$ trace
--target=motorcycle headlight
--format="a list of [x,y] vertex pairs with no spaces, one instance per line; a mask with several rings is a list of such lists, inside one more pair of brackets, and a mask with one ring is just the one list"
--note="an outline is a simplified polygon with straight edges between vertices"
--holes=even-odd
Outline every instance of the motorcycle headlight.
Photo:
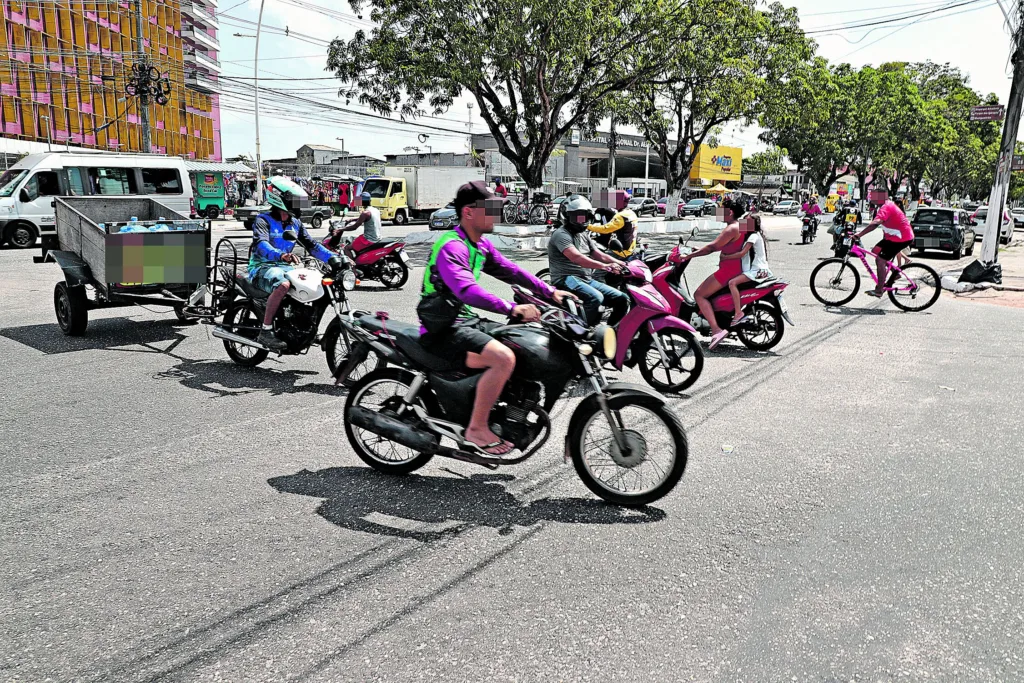
[[346,270],[341,277],[343,290],[350,291],[355,290],[356,282],[356,276],[353,270]]
[[617,350],[617,337],[615,329],[610,326],[602,324],[596,327],[594,331],[594,340],[600,348],[605,358],[610,359],[614,358]]

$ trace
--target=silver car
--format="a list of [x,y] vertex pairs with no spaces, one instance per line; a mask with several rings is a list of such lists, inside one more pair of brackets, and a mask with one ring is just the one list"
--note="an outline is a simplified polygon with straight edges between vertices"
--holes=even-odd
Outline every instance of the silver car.
[[444,208],[435,211],[430,215],[429,224],[430,231],[439,230],[447,230],[453,227],[457,222],[457,214],[453,203],[450,203]]
[[778,215],[795,215],[801,207],[801,204],[794,200],[784,200],[776,203],[771,213]]

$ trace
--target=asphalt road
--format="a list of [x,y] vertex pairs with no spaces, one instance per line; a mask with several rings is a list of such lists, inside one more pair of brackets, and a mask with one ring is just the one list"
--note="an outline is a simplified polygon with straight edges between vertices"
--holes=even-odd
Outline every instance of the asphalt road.
[[[527,463],[497,473],[438,459],[408,478],[389,478],[362,466],[345,441],[340,415],[344,396],[331,386],[322,353],[271,361],[252,371],[236,367],[204,326],[179,326],[172,315],[135,308],[95,312],[83,339],[61,337],[51,305],[57,267],[31,264],[31,253],[0,249],[0,389],[5,413],[0,438],[0,681],[286,680],[656,680],[743,681],[1020,680],[1024,675],[1024,478],[1019,474],[1024,402],[1015,360],[1024,329],[1024,311],[942,298],[930,311],[910,315],[861,294],[847,309],[827,310],[813,301],[806,283],[828,240],[799,247],[796,218],[768,218],[770,262],[794,284],[787,294],[796,323],[775,350],[757,355],[732,342],[709,354],[702,379],[687,395],[671,400],[688,431],[691,461],[676,491],[645,511],[623,511],[590,496],[554,442]],[[421,268],[402,293],[368,289],[353,293],[357,306],[411,320]],[[572,405],[558,410],[553,442],[560,440]]]

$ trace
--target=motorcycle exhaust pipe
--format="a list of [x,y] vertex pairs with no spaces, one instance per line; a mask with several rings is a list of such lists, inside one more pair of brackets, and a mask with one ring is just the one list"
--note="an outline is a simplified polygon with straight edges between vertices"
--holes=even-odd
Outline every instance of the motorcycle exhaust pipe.
[[353,406],[348,412],[346,417],[353,426],[361,428],[422,453],[435,453],[439,447],[436,437],[428,433],[416,429],[396,418],[358,406]]
[[213,328],[212,333],[214,337],[234,342],[243,345],[263,350],[270,350],[265,346],[254,340],[227,331],[218,326]]

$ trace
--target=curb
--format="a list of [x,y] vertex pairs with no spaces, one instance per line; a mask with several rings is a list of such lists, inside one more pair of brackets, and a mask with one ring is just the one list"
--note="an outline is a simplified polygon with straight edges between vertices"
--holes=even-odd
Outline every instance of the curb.
[[964,293],[976,290],[986,290],[990,289],[998,291],[1020,292],[1024,292],[1024,286],[1014,286],[991,283],[971,283],[958,281],[962,271],[948,271],[941,274],[941,285],[943,289],[957,293]]

